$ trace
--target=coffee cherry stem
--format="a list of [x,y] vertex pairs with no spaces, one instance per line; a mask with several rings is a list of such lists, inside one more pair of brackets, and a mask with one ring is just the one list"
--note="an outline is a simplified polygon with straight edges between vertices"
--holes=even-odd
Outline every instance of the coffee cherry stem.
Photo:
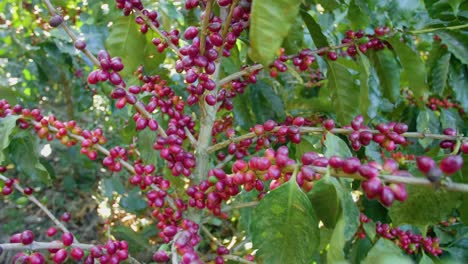
[[180,58],[184,57],[183,56],[180,52],[179,48],[175,45],[172,42],[170,38],[170,37],[167,36],[152,23],[151,24],[151,20],[139,10],[137,9],[133,9],[134,14],[138,17],[142,17],[146,24],[162,38],[164,39],[164,40],[171,48],[177,55]]

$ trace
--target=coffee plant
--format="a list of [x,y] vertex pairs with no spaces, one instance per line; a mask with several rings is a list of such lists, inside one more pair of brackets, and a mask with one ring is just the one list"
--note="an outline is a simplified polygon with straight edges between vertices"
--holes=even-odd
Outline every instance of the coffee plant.
[[4,0],[0,2],[0,136],[0,263],[187,263],[467,263],[468,253],[468,123],[468,2],[460,0],[389,1],[367,0],[185,0],[175,1],[117,0],[113,1],[43,0],[22,1]]

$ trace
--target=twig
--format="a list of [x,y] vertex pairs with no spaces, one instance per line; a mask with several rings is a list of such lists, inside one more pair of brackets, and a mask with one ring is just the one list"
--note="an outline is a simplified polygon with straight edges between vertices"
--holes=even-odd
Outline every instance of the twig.
[[[134,106],[138,112],[148,119],[152,119],[152,115],[148,112],[146,111],[145,107],[140,103],[142,102],[138,102],[134,104]],[[91,53],[86,49],[81,50],[92,62],[96,67],[101,68],[100,63],[98,59]],[[66,32],[72,40],[72,41],[76,41],[78,39],[71,29],[68,26],[65,22],[61,22],[61,26]],[[49,11],[52,15],[56,15],[58,13],[57,12],[49,0],[42,0],[45,4],[49,10]],[[167,135],[162,127],[158,126],[158,131],[163,137],[167,137]],[[168,42],[171,44],[173,43]]]
[[[53,214],[48,210],[46,206],[41,203],[35,196],[31,194],[32,195],[25,195],[28,199],[40,208],[54,223],[57,226],[65,233],[69,233],[70,232]],[[19,192],[24,193],[24,190],[18,183],[14,182],[13,185]],[[0,175],[0,179],[4,181],[8,180],[8,178],[3,175]]]
[[223,255],[222,257],[225,259],[237,261],[242,263],[251,264],[256,264],[256,262],[254,262],[250,261],[238,256],[232,255]]
[[201,230],[207,235],[210,240],[211,240],[220,247],[224,247],[224,245],[212,234],[210,232],[204,225],[201,225]]
[[202,22],[202,26],[200,34],[200,54],[204,54],[206,41],[206,37],[208,32],[208,26],[211,14],[211,12],[214,0],[208,0],[206,6],[204,14],[204,17]]
[[134,13],[138,16],[142,17],[145,22],[151,29],[159,34],[164,40],[174,51],[177,55],[180,58],[184,57],[183,56],[180,52],[179,48],[171,42],[170,38],[164,35],[162,31],[157,28],[151,21],[148,17],[144,15],[141,11],[137,9],[133,9]]
[[[49,242],[42,242],[32,241],[34,242],[28,245],[25,245],[21,243],[8,243],[0,244],[0,246],[3,250],[8,251],[14,250],[23,251],[30,250],[32,251],[48,249],[56,249],[63,248],[65,247],[62,242],[57,241]],[[96,245],[79,243],[76,242],[71,245],[71,247],[77,247],[86,250],[92,249],[91,248]]]
[[454,30],[458,29],[467,28],[468,26],[468,24],[463,24],[465,25],[450,26],[446,27],[434,28],[430,28],[418,30],[408,31],[408,33],[412,34],[416,34],[427,33],[440,30]]
[[197,143],[197,141],[193,135],[186,126],[185,128],[184,126],[184,129],[186,133],[186,134],[190,141],[193,147],[196,147]]
[[217,164],[215,168],[222,168],[229,162],[234,158],[234,155],[228,155],[223,161],[218,164]]
[[[416,138],[420,139],[425,138],[429,138],[441,140],[468,140],[468,137],[451,136],[447,135],[427,133],[417,132],[407,132],[400,135],[409,138]],[[208,154],[228,146],[231,143],[237,143],[243,140],[252,138],[256,137],[256,134],[252,132],[227,140],[221,142],[208,148]],[[322,127],[299,127],[300,133],[305,134],[307,133],[318,134],[328,131]],[[340,128],[335,128],[330,131],[331,133],[348,135],[356,131],[352,129]],[[374,134],[381,133],[377,130],[362,129],[364,130],[359,131],[368,131]],[[271,132],[276,132],[282,126],[276,126]]]

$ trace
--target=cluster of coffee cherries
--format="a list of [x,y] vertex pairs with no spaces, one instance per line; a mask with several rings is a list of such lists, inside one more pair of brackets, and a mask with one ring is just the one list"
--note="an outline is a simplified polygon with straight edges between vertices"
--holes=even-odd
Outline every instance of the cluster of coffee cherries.
[[[428,236],[424,238],[422,235],[413,233],[409,230],[404,231],[398,227],[391,227],[387,224],[383,224],[380,222],[376,222],[376,234],[381,237],[386,239],[391,240],[408,254],[416,254],[422,250],[423,250],[428,254],[435,256],[442,255],[442,250],[439,245],[439,238],[433,238]],[[367,235],[364,228],[363,229],[363,224],[371,222],[371,219],[367,216],[361,212],[359,219],[360,221],[360,225],[355,235],[360,239],[364,239]]]
[[118,57],[111,58],[108,52],[104,50],[98,51],[98,58],[100,65],[100,69],[92,71],[88,76],[87,80],[89,84],[96,84],[99,82],[104,82],[108,80],[112,84],[118,86],[125,86],[125,83],[119,73],[124,67],[124,66],[120,58]]
[[141,1],[139,0],[116,0],[116,5],[118,9],[122,9],[124,13],[125,17],[126,16],[130,15],[133,9],[141,10],[143,9],[143,5]]
[[[451,152],[455,151],[456,143],[457,143],[456,140],[442,140],[439,144],[439,146],[443,149],[447,149],[451,151]],[[446,135],[455,137],[457,136],[457,132],[456,129],[452,128],[447,128],[443,130],[443,134]],[[459,149],[459,153],[460,152],[467,154],[468,154],[468,141],[464,141],[463,143],[462,141]]]
[[98,152],[97,151],[94,147],[94,145],[98,144],[100,145],[104,144],[108,141],[107,140],[103,134],[103,133],[102,129],[98,128],[95,129],[91,131],[89,130],[83,130],[81,134],[81,136],[85,139],[81,142],[81,146],[80,153],[86,155],[87,155],[90,160],[96,160],[98,156]]
[[405,177],[412,177],[407,171],[398,170],[398,163],[392,159],[387,159],[382,165],[373,161],[363,165],[358,158],[353,157],[345,159],[344,160],[336,156],[332,156],[328,161],[328,165],[333,168],[341,171],[347,174],[355,174],[357,173],[365,179],[361,184],[361,186],[366,195],[370,199],[374,199],[378,198],[381,203],[386,206],[391,206],[395,200],[403,202],[407,199],[407,193],[405,185],[401,183],[393,183],[386,185],[377,177],[381,174],[388,174]]
[[[407,161],[411,161],[415,160],[415,155],[413,154],[405,154],[401,152],[392,152],[391,154],[391,158],[395,160],[400,164],[404,164]],[[381,154],[382,158],[385,158],[385,154],[382,152]]]
[[448,155],[440,161],[440,162],[438,167],[436,163],[431,157],[425,156],[420,156],[416,158],[416,164],[419,170],[424,173],[427,178],[432,182],[439,182],[444,175],[449,176],[457,172],[462,168],[463,164],[463,158],[458,155]]
[[[194,247],[201,241],[201,237],[198,234],[199,229],[199,225],[189,220],[184,219],[181,224],[179,228],[173,226],[164,228],[163,232],[169,236],[174,237],[173,246],[175,247],[178,254],[181,255],[181,262],[178,263],[187,264],[199,264],[203,263],[195,251]],[[159,249],[153,256],[153,260],[158,263],[166,263],[169,259],[169,253],[164,249]]]
[[[119,263],[126,260],[128,257],[128,244],[124,241],[114,241],[110,240],[104,245],[99,245],[93,246],[89,249],[89,253],[85,258],[85,252],[82,248],[73,246],[74,236],[70,233],[63,233],[61,237],[61,241],[54,241],[57,242],[61,242],[62,246],[48,249],[53,263],[58,264],[65,263],[68,257],[75,261],[82,261],[87,264],[93,264],[97,258],[100,263]],[[27,263],[42,264],[46,263],[46,257],[41,253],[35,252],[28,255],[23,252],[18,252],[13,258],[13,263]],[[26,230],[22,232],[14,234],[10,237],[10,243],[20,243],[24,245],[31,245],[34,241],[34,233],[30,230]],[[54,227],[47,230],[47,236],[52,237],[56,235],[57,231]]]
[[462,116],[464,113],[464,108],[458,103],[454,102],[451,100],[447,98],[440,99],[435,97],[429,97],[426,103],[427,107],[434,111],[442,109],[453,109],[457,110]]
[[397,123],[393,122],[377,124],[376,129],[380,132],[373,134],[368,127],[364,126],[363,122],[364,120],[362,115],[357,115],[352,121],[350,126],[344,126],[344,128],[352,129],[354,130],[348,137],[351,143],[353,150],[357,151],[363,146],[368,146],[372,140],[377,143],[383,148],[390,152],[395,150],[398,145],[403,145],[407,143],[406,138],[402,134],[408,131],[408,126],[403,123]]
[[376,233],[383,238],[391,240],[402,249],[406,251],[407,254],[415,254],[421,250],[423,250],[428,254],[432,255],[437,256],[442,254],[442,250],[439,246],[439,239],[436,237],[433,238],[428,236],[424,238],[422,235],[413,233],[409,230],[405,231],[397,227],[392,228],[387,224],[383,224],[380,222],[376,222]]
[[110,171],[117,172],[121,171],[122,167],[122,163],[118,160],[127,160],[127,151],[126,149],[119,146],[116,146],[109,150],[109,155],[104,158],[102,162],[104,166],[106,166]]
[[[15,183],[19,183],[19,179],[15,178],[6,178],[8,179],[4,180],[4,185],[2,189],[1,190],[2,195],[9,195],[13,192]],[[23,192],[23,194],[27,195],[31,195],[34,193],[34,189],[30,187],[24,187]],[[0,173],[4,173],[6,171],[6,167],[2,166],[0,166]]]

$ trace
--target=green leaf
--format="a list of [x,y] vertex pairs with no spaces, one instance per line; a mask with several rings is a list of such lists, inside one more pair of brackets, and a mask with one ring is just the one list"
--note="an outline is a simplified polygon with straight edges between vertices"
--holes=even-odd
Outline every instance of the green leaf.
[[440,119],[442,127],[440,128],[457,128],[457,130],[461,131],[465,129],[466,129],[466,125],[462,118],[457,110],[453,109],[447,109],[441,108],[443,109],[440,109],[441,114],[440,115]]
[[436,93],[443,96],[444,89],[447,83],[450,61],[451,54],[446,51],[441,45],[435,44],[436,45],[431,51],[431,58],[428,62],[429,66],[429,85],[431,88],[432,92]]
[[113,197],[113,193],[115,192],[119,194],[123,194],[125,191],[125,189],[121,182],[119,178],[111,177],[113,178],[106,178],[101,181],[102,190],[104,195],[108,198],[112,198]]
[[369,51],[368,54],[370,61],[376,72],[380,82],[380,85],[383,96],[393,103],[399,97],[400,91],[400,68],[392,52],[385,49],[386,50],[374,51]]
[[363,259],[367,256],[368,252],[372,247],[372,243],[370,239],[366,237],[367,238],[362,239],[358,239],[353,245],[349,256],[351,263],[361,263]]
[[327,178],[324,178],[314,183],[314,187],[308,194],[308,196],[319,220],[323,222],[324,226],[327,228],[334,228],[342,210],[341,210],[339,197],[338,196],[337,191],[333,183]]
[[256,115],[256,123],[263,123],[269,119],[276,120],[282,120],[286,117],[284,105],[282,100],[269,84],[264,81],[259,81],[254,85],[250,85],[250,92],[252,112]]
[[419,55],[408,46],[404,43],[400,41],[400,37],[395,36],[387,40],[391,43],[394,50],[398,57],[403,68],[406,73],[406,78],[407,78],[410,90],[413,91],[415,97],[417,98],[424,97],[428,94],[428,90],[426,80],[427,75],[425,66]]
[[[347,17],[351,24],[351,29],[366,28],[370,23],[369,14],[370,12],[366,2],[363,6],[363,0],[351,0],[349,4],[348,12],[347,13]],[[368,10],[362,10],[364,9],[364,8]]]
[[33,181],[40,181],[43,183],[49,183],[50,179],[49,174],[47,170],[42,164],[39,159],[37,147],[38,143],[37,139],[30,134],[26,132],[22,132],[13,137],[8,148],[9,156],[11,160],[15,165],[16,169],[19,173],[22,180],[29,179]]
[[[389,214],[395,226],[406,224],[414,225],[422,228],[427,225],[436,224],[443,220],[447,219],[451,214],[453,210],[457,205],[461,197],[459,193],[452,193],[441,190],[437,191],[431,188],[407,185],[408,193],[408,198],[405,202],[394,204],[389,210]],[[420,209],[424,207],[424,211]]]
[[376,161],[381,164],[383,163],[380,147],[378,144],[373,141],[369,144],[369,145],[365,147],[365,152],[366,156],[372,160]]
[[159,156],[158,152],[154,149],[153,150],[153,146],[156,140],[157,134],[158,133],[149,129],[146,129],[139,132],[137,144],[139,150],[143,161],[146,164],[152,164],[156,166],[157,166],[158,162],[158,156]]
[[247,93],[251,91],[247,91],[243,94],[239,94],[233,99],[233,103],[234,109],[233,107],[234,118],[235,124],[240,126],[242,129],[247,130],[255,125],[252,115],[250,111],[250,107],[252,104],[250,98]]
[[335,135],[329,132],[327,132],[326,139],[324,143],[326,149],[324,155],[328,158],[334,155],[338,156],[342,158],[347,158],[352,157],[352,154],[348,146],[342,139]]
[[283,41],[286,37],[298,14],[299,10],[300,0],[278,0],[274,1],[266,0],[257,0],[252,3],[250,19],[250,46],[249,55],[253,60],[261,63],[265,66],[269,65],[274,59]]
[[114,23],[110,29],[109,35],[105,43],[108,51],[112,57],[119,56],[126,67],[119,73],[123,76],[130,76],[145,59],[146,36],[139,31],[139,26],[134,22],[134,18],[131,16],[123,16],[114,21]]
[[459,60],[452,58],[450,65],[449,82],[455,94],[456,99],[462,106],[466,111],[468,108],[468,89],[465,88],[468,87],[468,66],[461,64]]
[[434,262],[430,257],[423,253],[421,258],[419,262],[419,264],[434,264]]
[[437,35],[441,37],[442,43],[446,45],[449,51],[456,57],[464,64],[468,64],[468,32],[458,31],[442,30],[444,31],[437,31]]
[[16,122],[19,117],[20,116],[14,115],[10,115],[3,118],[0,118],[0,165],[4,160],[4,155],[3,150],[7,148],[9,146],[10,142],[10,136],[16,126]]
[[365,264],[373,264],[377,263],[382,264],[391,264],[395,263],[404,264],[413,264],[412,260],[405,255],[401,249],[397,246],[390,240],[385,239],[381,238],[377,242],[372,248],[369,252],[366,258],[362,263]]
[[333,231],[329,245],[329,248],[327,254],[327,262],[330,263],[339,263],[341,262],[346,263],[344,254],[343,250],[345,246],[346,241],[344,237],[344,231],[345,221],[343,217],[340,217]]
[[302,25],[302,20],[298,17],[296,17],[296,19],[287,36],[284,40],[282,45],[281,46],[285,49],[285,53],[288,54],[292,54],[299,53],[301,50],[302,45],[304,38],[304,31]]
[[359,57],[358,61],[360,69],[360,76],[359,74],[360,82],[360,102],[359,106],[360,112],[367,120],[369,118],[368,113],[368,112],[370,105],[370,99],[369,101],[370,94],[368,82],[369,82],[370,68],[370,63],[367,57],[365,56],[360,52],[359,53]]
[[345,124],[350,123],[353,118],[358,114],[358,108],[356,107],[360,102],[356,95],[359,94],[359,88],[354,82],[354,77],[348,70],[345,66],[336,61],[328,61],[328,89],[330,90],[331,96],[332,105],[336,113],[338,122]]
[[328,47],[329,45],[328,41],[324,34],[323,35],[322,30],[320,26],[314,19],[310,14],[302,10],[301,9],[300,13],[303,20],[310,34],[311,35],[315,45],[320,48],[321,47]]
[[[136,232],[129,227],[121,225],[116,226],[111,228],[112,234],[117,238],[115,239],[123,240],[127,241],[129,246],[129,252],[133,254],[141,253],[150,248],[150,244],[147,242],[148,240],[142,232]],[[155,229],[153,229],[153,235],[156,235],[157,233]]]
[[[468,204],[468,193],[464,193],[462,196],[462,203],[461,201],[462,206],[459,207],[458,210],[460,214],[460,218],[462,222],[466,225],[468,225],[468,206],[465,205]],[[463,206],[464,205],[466,206]]]
[[134,188],[130,192],[129,191],[127,196],[123,197],[120,201],[120,206],[126,210],[126,211],[134,213],[139,213],[146,209],[147,207],[147,202],[143,199],[141,194],[139,188]]
[[[434,113],[434,112],[429,109],[425,108],[424,110],[420,111],[420,112],[417,118],[417,130],[418,132],[429,133],[438,133],[440,130],[440,123],[437,116]],[[429,146],[433,141],[433,139],[427,138],[422,138],[424,139],[419,139],[419,143],[425,148]]]
[[261,263],[287,263],[310,264],[320,243],[318,221],[313,208],[308,198],[301,190],[294,179],[272,191],[264,197],[254,211],[250,230],[254,246],[258,248],[257,257]]

